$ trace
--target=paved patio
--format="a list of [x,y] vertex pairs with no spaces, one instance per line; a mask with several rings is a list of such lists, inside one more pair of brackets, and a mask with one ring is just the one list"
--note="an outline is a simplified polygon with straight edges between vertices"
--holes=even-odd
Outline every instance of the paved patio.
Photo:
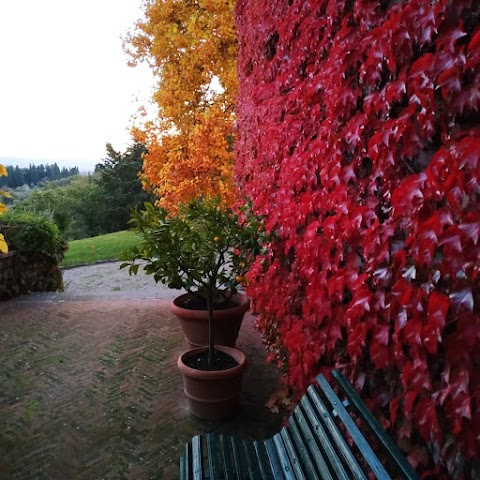
[[132,291],[126,296],[120,291],[97,291],[82,295],[70,294],[67,289],[66,293],[31,295],[0,303],[0,478],[16,480],[113,479],[178,479],[178,459],[185,442],[195,434],[210,431],[235,432],[241,436],[262,438],[273,434],[281,426],[281,417],[272,413],[264,406],[269,397],[278,387],[279,372],[274,367],[265,363],[266,352],[254,327],[254,316],[246,315],[237,344],[247,355],[250,364],[245,378],[240,411],[236,417],[226,422],[209,422],[196,419],[189,414],[176,365],[178,354],[187,347],[177,321],[169,311],[169,299],[149,298],[145,290],[136,297]]

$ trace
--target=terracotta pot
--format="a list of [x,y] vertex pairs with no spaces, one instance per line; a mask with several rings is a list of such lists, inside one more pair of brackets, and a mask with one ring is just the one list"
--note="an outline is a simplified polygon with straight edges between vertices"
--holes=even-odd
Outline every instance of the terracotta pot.
[[[243,319],[245,313],[249,308],[250,304],[249,299],[246,295],[238,293],[232,296],[232,300],[239,305],[228,309],[220,310],[214,310],[213,324],[214,332],[214,344],[234,347]],[[191,294],[184,294],[174,299],[171,303],[171,310],[179,319],[185,338],[192,348],[208,345],[208,312],[205,310],[193,310],[180,307],[186,299],[191,298]]]
[[178,360],[178,367],[183,376],[184,390],[187,397],[191,413],[202,419],[215,420],[224,419],[233,415],[238,407],[242,379],[244,370],[246,366],[246,358],[243,352],[233,348],[222,346],[215,346],[215,349],[228,354],[238,362],[237,366],[226,370],[210,371],[197,370],[185,365],[184,360],[201,352],[207,350],[207,347],[196,348],[183,353]]

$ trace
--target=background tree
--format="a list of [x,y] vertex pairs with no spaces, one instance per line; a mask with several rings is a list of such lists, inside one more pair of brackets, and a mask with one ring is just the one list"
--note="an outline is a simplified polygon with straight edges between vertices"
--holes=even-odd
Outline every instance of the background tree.
[[[27,213],[47,219],[57,226],[63,238],[70,240],[94,236],[126,229],[130,214],[130,209],[142,205],[146,201],[151,200],[151,195],[143,189],[139,176],[142,165],[142,156],[146,149],[138,143],[128,147],[124,153],[115,151],[111,145],[107,144],[107,157],[96,166],[96,171],[93,175],[68,177],[45,183],[42,188],[36,188],[23,200],[15,203],[12,209],[13,213]],[[46,169],[45,172],[50,171],[54,174],[57,169]]]
[[130,218],[130,209],[140,206],[147,201],[151,201],[152,195],[142,188],[142,183],[139,177],[143,162],[143,156],[147,151],[144,145],[136,143],[131,146],[123,153],[114,150],[109,142],[106,146],[107,152],[107,158],[95,166],[95,171],[101,174],[96,180],[102,191],[105,217],[104,222],[104,229],[108,232],[113,232],[125,229]]
[[28,168],[22,168],[18,166],[7,166],[6,169],[7,175],[0,179],[0,186],[6,187],[14,189],[26,184],[32,187],[43,184],[48,181],[53,181],[63,178],[67,178],[71,176],[78,175],[79,171],[78,167],[73,167],[68,169],[64,166],[61,170],[56,163],[53,165],[42,165],[37,166],[30,164]]
[[175,208],[178,203],[200,195],[210,197],[218,195],[226,202],[234,201],[235,193],[232,171],[234,161],[232,147],[234,121],[233,108],[237,87],[235,58],[236,54],[236,39],[233,13],[235,1],[200,0],[196,2],[172,0],[157,0],[145,5],[145,18],[137,22],[134,33],[126,38],[125,47],[131,58],[132,64],[143,61],[147,62],[158,79],[158,86],[153,98],[158,107],[158,118],[145,124],[134,132],[136,139],[146,144],[148,151],[144,158],[144,180],[160,199],[158,203],[168,208]]
[[104,233],[104,222],[105,214],[99,205],[103,205],[104,199],[101,188],[96,182],[92,175],[74,177],[66,186],[63,181],[49,182],[42,188],[34,190],[27,198],[20,202],[14,204],[11,210],[13,214],[26,213],[43,218],[55,224],[58,228],[62,237],[68,240],[89,237]]

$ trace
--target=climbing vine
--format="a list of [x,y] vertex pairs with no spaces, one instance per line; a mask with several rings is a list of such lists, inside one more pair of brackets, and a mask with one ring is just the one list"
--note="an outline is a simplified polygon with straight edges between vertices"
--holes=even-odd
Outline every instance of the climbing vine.
[[244,194],[253,198],[255,210],[266,216],[266,227],[279,238],[249,271],[249,292],[259,313],[257,324],[266,337],[272,357],[287,364],[287,384],[297,396],[301,395],[319,372],[327,373],[334,367],[346,373],[371,408],[376,409],[408,454],[409,462],[436,477],[466,478],[480,459],[480,130],[480,13],[474,0],[351,1],[323,0],[312,2],[277,0],[238,0],[236,10],[239,47],[239,73],[237,158],[236,175]]

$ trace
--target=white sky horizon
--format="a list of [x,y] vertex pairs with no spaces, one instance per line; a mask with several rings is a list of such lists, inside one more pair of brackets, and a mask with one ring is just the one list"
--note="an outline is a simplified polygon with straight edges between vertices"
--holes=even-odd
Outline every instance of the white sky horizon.
[[13,1],[0,0],[0,61],[3,67],[0,79],[0,159],[8,158],[28,161],[36,164],[57,162],[60,167],[78,166],[81,171],[91,170],[106,157],[105,145],[110,142],[115,150],[122,151],[133,142],[129,132],[138,107],[149,103],[154,82],[149,69],[144,65],[133,68],[127,66],[127,55],[123,52],[121,39],[140,17],[142,0],[83,0],[79,2],[72,0],[33,0]]

